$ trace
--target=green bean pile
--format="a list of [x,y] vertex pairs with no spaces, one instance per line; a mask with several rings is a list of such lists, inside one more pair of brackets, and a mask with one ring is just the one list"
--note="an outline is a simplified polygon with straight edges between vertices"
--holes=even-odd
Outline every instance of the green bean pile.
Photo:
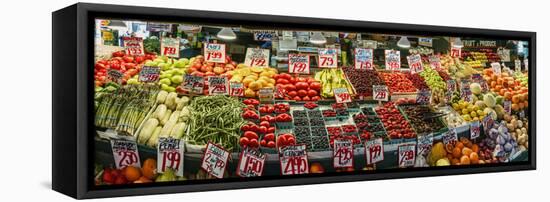
[[241,117],[242,109],[246,106],[237,99],[222,95],[215,95],[213,96],[203,96],[194,98],[190,106],[191,115],[190,132],[187,141],[192,144],[203,145],[211,142],[219,145],[230,151],[237,147],[240,135],[239,133],[240,127],[246,123],[244,119]]

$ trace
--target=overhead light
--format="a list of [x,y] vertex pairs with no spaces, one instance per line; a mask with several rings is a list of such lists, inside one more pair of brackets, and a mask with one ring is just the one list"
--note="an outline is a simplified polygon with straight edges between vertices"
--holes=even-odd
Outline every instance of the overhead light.
[[217,37],[221,39],[228,40],[233,40],[237,38],[236,34],[235,34],[231,28],[223,28],[217,33]]
[[110,21],[107,27],[114,29],[127,28],[127,25],[123,22],[119,20],[110,20]]
[[321,32],[314,32],[309,41],[310,43],[317,44],[325,44],[327,41],[325,37],[323,36]]
[[464,46],[460,38],[461,37],[457,37],[453,39],[455,40],[454,41],[452,46],[455,48],[462,48]]
[[402,36],[398,42],[397,41],[397,46],[403,48],[410,48],[411,44],[409,40],[408,40],[406,36]]

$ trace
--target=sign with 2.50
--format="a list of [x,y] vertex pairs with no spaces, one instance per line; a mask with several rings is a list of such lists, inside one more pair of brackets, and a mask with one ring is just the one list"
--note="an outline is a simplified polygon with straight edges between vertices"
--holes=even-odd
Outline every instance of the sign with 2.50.
[[406,145],[400,145],[398,148],[398,166],[401,168],[407,167],[414,166],[415,162],[416,152],[416,145],[414,144],[408,144]]
[[309,168],[307,156],[306,145],[291,145],[289,146],[283,147],[279,149],[279,157],[282,175],[309,174]]
[[321,68],[336,68],[338,67],[337,62],[338,64],[337,55],[338,50],[333,48],[319,48],[318,53],[318,66]]
[[225,44],[211,43],[205,43],[204,52],[204,56],[206,61],[208,62],[221,63],[225,63],[226,55],[226,49]]
[[351,102],[351,97],[350,93],[349,93],[347,88],[335,88],[334,91],[334,95],[337,103],[346,103]]
[[161,173],[165,172],[167,169],[171,169],[175,172],[177,176],[183,176],[184,149],[184,145],[182,140],[171,138],[160,137],[159,140],[157,150],[157,164],[158,172]]
[[178,38],[162,37],[161,40],[161,48],[160,50],[162,55],[164,56],[176,58],[179,58],[180,46],[180,39]]
[[383,140],[382,138],[379,138],[365,142],[365,150],[366,164],[369,165],[374,164],[376,163],[384,160],[384,153]]
[[388,101],[389,99],[389,92],[387,86],[383,85],[373,85],[373,100],[384,101]]
[[157,82],[159,79],[160,69],[159,67],[149,66],[143,66],[139,74],[139,81],[142,82],[148,83],[153,82]]
[[246,53],[245,60],[244,64],[250,67],[268,67],[270,54],[270,50],[269,49],[251,48],[247,48]]
[[188,92],[196,94],[201,94],[203,93],[204,85],[204,77],[200,76],[193,75],[189,74],[186,74],[185,77],[185,81],[181,84],[183,89]]
[[241,153],[238,166],[236,173],[238,176],[245,177],[253,177],[262,176],[265,164],[265,162],[266,156],[259,151],[260,150],[249,148],[251,147],[245,147]]
[[228,90],[228,86],[227,77],[221,76],[212,76],[208,77],[208,82],[209,86],[208,87],[209,91],[209,95],[227,95],[228,93],[227,88]]
[[304,74],[309,74],[310,70],[310,59],[309,55],[301,54],[289,54],[289,73]]
[[334,168],[346,168],[353,167],[353,157],[354,155],[353,144],[351,140],[344,140],[336,139],[338,140],[334,140],[333,159],[333,164]]
[[144,55],[144,49],[143,42],[143,38],[139,37],[123,37],[123,43],[125,50],[126,54],[132,56],[139,56]]
[[413,55],[407,56],[408,63],[410,70],[411,73],[417,73],[423,71],[423,67],[421,57],[419,54],[417,54]]
[[401,68],[401,60],[400,51],[396,50],[385,50],[385,62],[386,70],[397,70]]
[[114,139],[116,140],[111,140],[111,148],[112,150],[115,163],[117,169],[121,169],[127,166],[141,167],[140,165],[140,161],[137,147],[137,143],[135,141],[125,140],[118,140]]
[[223,176],[227,166],[227,162],[229,158],[229,152],[225,150],[221,147],[217,145],[210,143],[208,143],[205,151],[201,165],[201,168],[211,175],[217,178],[223,178]]
[[355,69],[361,69],[372,70],[374,69],[373,60],[373,49],[360,48],[356,48],[355,51]]

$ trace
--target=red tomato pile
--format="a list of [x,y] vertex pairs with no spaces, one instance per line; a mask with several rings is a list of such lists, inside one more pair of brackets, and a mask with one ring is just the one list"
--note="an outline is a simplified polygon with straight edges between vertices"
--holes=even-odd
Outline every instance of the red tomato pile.
[[147,60],[152,60],[156,58],[156,55],[151,54],[147,54],[143,56],[138,56],[134,57],[125,55],[125,51],[121,51],[117,52],[112,52],[112,58],[105,60],[97,60],[94,66],[94,70],[95,86],[103,86],[107,81],[107,69],[114,69],[119,71],[124,74],[122,81],[123,84],[129,79],[138,73],[141,67],[140,64],[144,63]]
[[275,127],[274,125],[276,121],[275,117],[269,115],[265,115],[260,118],[260,127],[267,127],[267,129],[266,134],[265,134],[260,142],[260,146],[265,147],[271,148],[275,148],[276,143],[275,142]]
[[320,100],[319,93],[321,88],[321,84],[317,81],[310,77],[293,77],[292,75],[285,73],[276,74],[272,77],[276,80],[276,87],[280,89],[284,89],[286,93],[285,100],[306,101],[316,101]]
[[230,57],[226,55],[226,58],[225,63],[220,63],[206,62],[204,56],[200,55],[195,58],[195,59],[188,69],[187,68],[186,73],[193,75],[202,76],[214,76],[218,75],[227,76],[225,73],[228,71],[234,70],[237,65],[236,62],[232,61]]
[[381,75],[384,79],[390,91],[390,93],[409,93],[416,92],[416,89],[411,81],[407,78],[405,74],[400,72],[382,72]]
[[401,114],[394,104],[393,102],[389,102],[380,107],[376,108],[376,112],[380,118],[385,128],[388,135],[390,139],[409,138],[413,138],[417,136],[412,129],[410,125]]
[[282,134],[279,134],[277,138],[277,142],[276,144],[279,148],[291,145],[295,145],[296,144],[296,140],[294,135],[290,133],[286,133]]

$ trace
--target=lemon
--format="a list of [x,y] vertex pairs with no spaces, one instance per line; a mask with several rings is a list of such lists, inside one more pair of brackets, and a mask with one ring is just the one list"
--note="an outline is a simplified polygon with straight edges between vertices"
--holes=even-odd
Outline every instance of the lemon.
[[478,116],[476,112],[473,111],[470,113],[471,117],[477,117]]

